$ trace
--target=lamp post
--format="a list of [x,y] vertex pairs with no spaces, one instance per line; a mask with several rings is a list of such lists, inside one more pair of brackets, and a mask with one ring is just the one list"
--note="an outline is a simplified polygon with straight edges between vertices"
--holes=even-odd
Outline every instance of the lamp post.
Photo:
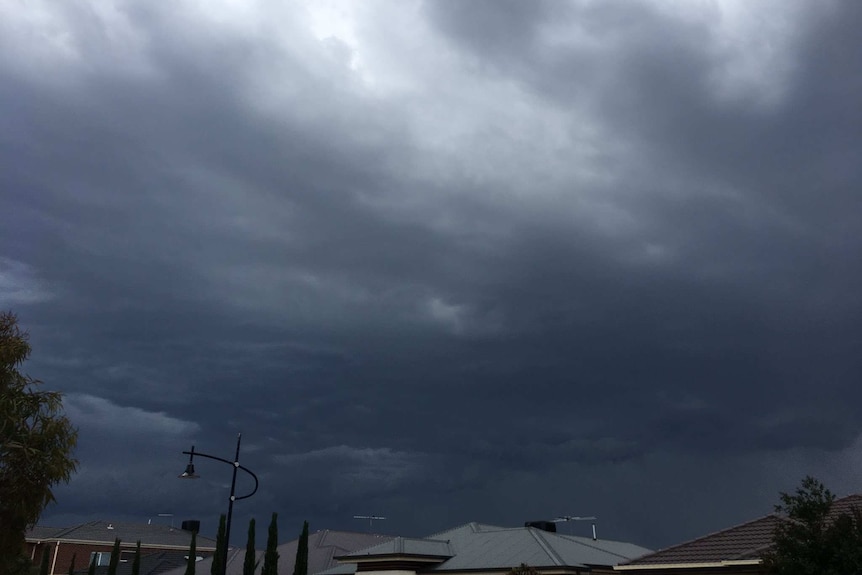
[[[222,575],[225,575],[226,569],[233,508],[234,501],[248,498],[255,494],[259,484],[257,476],[250,470],[239,463],[239,458],[241,439],[241,432],[237,437],[236,453],[233,461],[200,452],[196,452],[193,445],[190,451],[184,451],[181,453],[189,455],[189,461],[184,472],[178,477],[184,479],[196,479],[201,477],[195,473],[193,461],[195,456],[207,458],[226,463],[232,466],[233,470],[228,510],[225,527],[225,537],[224,546],[221,564],[222,570]],[[254,488],[249,494],[237,497],[235,494],[237,471],[240,469],[251,475],[255,482]]]

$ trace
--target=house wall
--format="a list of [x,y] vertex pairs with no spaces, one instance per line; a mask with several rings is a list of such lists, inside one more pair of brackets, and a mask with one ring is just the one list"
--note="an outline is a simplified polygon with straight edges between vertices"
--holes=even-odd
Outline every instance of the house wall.
[[114,545],[96,545],[49,542],[40,543],[27,543],[31,547],[28,554],[36,565],[41,564],[42,553],[47,549],[49,553],[49,574],[64,574],[68,573],[73,554],[75,554],[75,562],[76,570],[85,569],[89,564],[91,552],[101,551],[110,553]]
[[[48,548],[50,555],[49,565],[54,569],[49,568],[49,575],[66,575],[69,571],[73,555],[75,556],[75,567],[76,571],[87,569],[92,552],[105,552],[110,553],[113,549],[113,544],[98,544],[53,542],[28,543],[28,555],[33,561],[35,565],[40,565],[43,551]],[[165,550],[165,547],[152,547],[142,544],[141,549],[141,556]],[[130,560],[137,544],[121,542],[121,551],[129,553]],[[211,555],[211,551],[198,549],[197,554],[206,557]]]

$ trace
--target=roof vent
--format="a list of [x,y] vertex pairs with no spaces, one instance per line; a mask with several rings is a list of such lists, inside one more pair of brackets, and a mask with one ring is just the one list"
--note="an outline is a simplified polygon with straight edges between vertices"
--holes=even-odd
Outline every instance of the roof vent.
[[113,525],[109,523],[107,526],[107,529],[110,530],[114,530],[114,529]]
[[197,533],[200,531],[200,520],[184,520],[181,524],[181,530]]
[[553,533],[557,532],[556,525],[553,521],[529,521],[524,524],[525,527],[530,527]]

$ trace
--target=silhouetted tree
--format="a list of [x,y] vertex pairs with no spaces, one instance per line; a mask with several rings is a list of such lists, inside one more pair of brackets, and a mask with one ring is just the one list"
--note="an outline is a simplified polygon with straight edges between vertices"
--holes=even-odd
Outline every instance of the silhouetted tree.
[[39,572],[39,575],[49,575],[49,555],[50,555],[48,547],[46,546],[42,554]]
[[76,559],[76,553],[73,553],[71,557],[70,564],[68,572],[68,575],[74,575]]
[[268,530],[268,534],[266,548],[261,575],[277,575],[279,554],[277,550],[278,540],[277,513],[273,512]]
[[243,566],[243,575],[253,575],[256,567],[255,556],[255,520],[253,517],[249,523],[247,544]]
[[186,568],[184,575],[195,575],[196,563],[196,532],[192,531],[191,536],[192,534],[190,545],[188,558]]
[[775,510],[786,518],[776,526],[772,548],[765,554],[764,563],[770,573],[778,575],[845,575],[862,573],[862,513],[854,508],[850,513],[830,514],[835,497],[819,480],[809,476],[804,479],[794,494],[780,493],[781,504],[776,506]]
[[521,563],[518,567],[515,567],[508,572],[507,575],[539,575],[538,571],[534,567],[530,566],[525,563]]
[[141,540],[137,540],[136,549],[132,565],[131,571],[131,575],[139,575],[140,571],[141,553]]
[[308,548],[309,526],[308,521],[304,521],[303,527],[297,549],[293,575],[307,575],[308,569]]
[[120,539],[116,537],[111,554],[108,567],[107,574],[110,575],[116,575],[117,567],[119,563],[120,555]]
[[216,541],[216,547],[211,566],[211,575],[223,575],[224,570],[223,565],[225,564],[227,548],[225,542],[226,520],[225,514],[221,514],[220,518]]

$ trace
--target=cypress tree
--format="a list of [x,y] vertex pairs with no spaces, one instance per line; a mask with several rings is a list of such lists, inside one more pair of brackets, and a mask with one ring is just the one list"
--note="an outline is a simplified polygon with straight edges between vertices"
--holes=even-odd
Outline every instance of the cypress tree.
[[131,575],[139,575],[140,571],[141,549],[141,540],[137,540],[135,555],[134,557],[131,570]]
[[186,569],[184,575],[195,575],[196,561],[196,532],[192,530],[192,535]]
[[211,567],[211,575],[223,575],[225,556],[227,550],[225,540],[226,522],[226,518],[225,514],[221,514],[219,524],[216,541],[216,548]]
[[109,575],[116,575],[117,567],[119,562],[120,554],[120,538],[115,538],[114,546],[113,547],[110,558],[107,573]]
[[250,521],[248,531],[248,537],[244,562],[243,565],[243,575],[254,575],[255,567],[255,520],[253,517]]
[[74,575],[76,558],[76,553],[73,553],[71,558],[70,565],[68,573],[68,575]]
[[40,575],[48,575],[49,571],[49,550],[47,546],[46,546],[42,554],[39,572]]
[[277,513],[273,512],[269,527],[266,548],[261,575],[277,575],[279,554],[277,550],[278,541],[277,518]]
[[308,521],[304,521],[303,529],[298,544],[293,575],[307,575],[308,569],[308,546],[309,528]]

